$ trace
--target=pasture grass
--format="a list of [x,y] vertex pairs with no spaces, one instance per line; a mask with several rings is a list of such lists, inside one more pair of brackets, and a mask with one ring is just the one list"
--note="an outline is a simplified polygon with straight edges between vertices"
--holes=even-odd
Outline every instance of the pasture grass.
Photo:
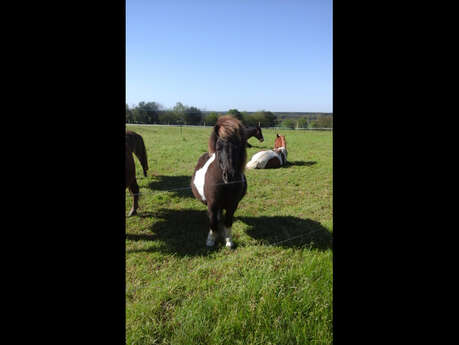
[[[289,165],[280,169],[246,170],[248,189],[236,212],[233,229],[234,250],[226,249],[221,242],[213,249],[207,249],[205,243],[208,231],[207,207],[194,198],[189,187],[192,173],[200,155],[206,151],[211,128],[191,128],[165,127],[128,125],[128,127],[143,136],[147,149],[149,165],[148,177],[143,177],[141,166],[135,157],[136,173],[141,194],[138,215],[126,219],[126,343],[130,345],[139,344],[319,344],[331,344],[333,339],[332,322],[332,132],[313,131],[279,131],[286,136]],[[265,129],[263,144],[254,138],[248,140],[254,147],[247,149],[248,159],[259,150],[272,148],[277,131]],[[126,190],[126,212],[131,208],[132,198]]]

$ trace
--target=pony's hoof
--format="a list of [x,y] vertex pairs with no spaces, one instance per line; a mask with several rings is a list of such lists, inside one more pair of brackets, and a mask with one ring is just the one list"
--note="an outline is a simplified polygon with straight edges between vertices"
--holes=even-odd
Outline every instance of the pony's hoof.
[[207,240],[206,242],[206,246],[209,247],[213,247],[215,245],[215,241],[211,240]]
[[226,242],[226,248],[232,249],[234,246],[233,242]]

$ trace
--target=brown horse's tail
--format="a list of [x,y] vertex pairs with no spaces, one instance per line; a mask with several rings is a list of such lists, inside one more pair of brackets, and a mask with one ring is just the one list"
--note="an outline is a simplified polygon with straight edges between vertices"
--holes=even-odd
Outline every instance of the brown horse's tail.
[[246,137],[245,130],[241,122],[237,119],[229,115],[219,117],[210,138],[209,143],[209,153],[216,153],[216,157],[223,174],[223,179],[225,183],[240,179],[242,173],[243,173],[246,161]]
[[144,175],[145,177],[147,176],[148,166],[147,154],[145,145],[142,136],[138,135],[138,141],[136,145],[136,148],[135,153],[139,160],[142,166]]

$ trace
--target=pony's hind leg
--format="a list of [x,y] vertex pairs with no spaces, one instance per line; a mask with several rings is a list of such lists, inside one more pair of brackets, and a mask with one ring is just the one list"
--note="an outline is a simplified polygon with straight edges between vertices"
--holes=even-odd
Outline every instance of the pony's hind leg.
[[139,193],[139,187],[136,181],[135,181],[130,185],[129,186],[129,190],[130,192],[133,196],[133,205],[128,215],[128,217],[132,216],[137,214],[138,205]]
[[[219,210],[209,206],[208,208],[209,220],[209,225],[210,227],[208,236],[206,241],[206,245],[209,247],[213,247],[215,245],[215,241],[218,235],[219,214]],[[221,210],[220,212],[220,218],[221,216]]]

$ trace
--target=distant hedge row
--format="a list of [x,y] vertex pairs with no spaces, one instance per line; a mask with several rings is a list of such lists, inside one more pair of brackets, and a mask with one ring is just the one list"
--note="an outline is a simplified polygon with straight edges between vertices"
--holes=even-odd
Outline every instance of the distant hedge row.
[[[140,102],[139,104],[131,108],[126,104],[126,123],[162,124],[206,125],[211,126],[215,124],[218,117],[225,114],[215,112],[204,112],[197,108],[192,106],[186,106],[179,102],[171,109],[163,109],[160,104],[153,102]],[[333,115],[294,117],[290,118],[284,115],[280,118],[271,112],[263,110],[252,113],[244,112],[240,112],[236,109],[230,109],[226,114],[230,114],[238,118],[247,126],[254,126],[259,123],[262,127],[312,128],[332,128]]]

